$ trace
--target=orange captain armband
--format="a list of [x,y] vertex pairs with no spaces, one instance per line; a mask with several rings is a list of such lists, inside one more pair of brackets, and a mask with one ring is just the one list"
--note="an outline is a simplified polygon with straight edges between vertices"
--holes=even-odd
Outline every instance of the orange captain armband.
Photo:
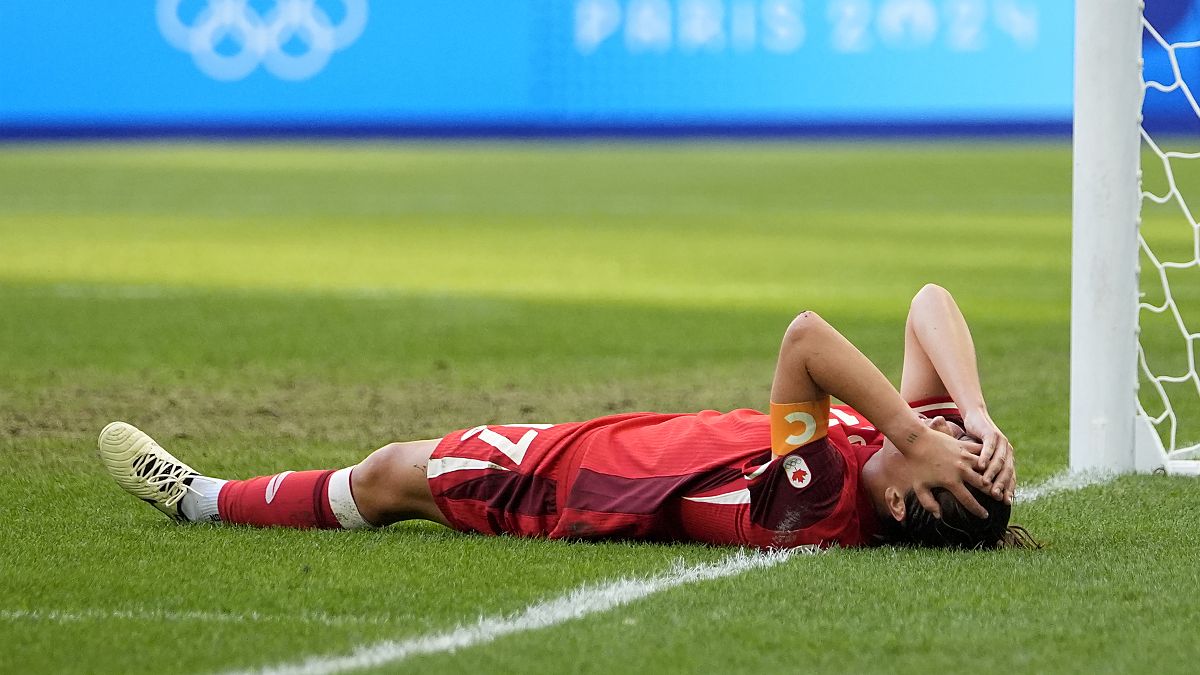
[[819,400],[801,403],[770,403],[770,415],[771,445],[773,454],[777,456],[785,455],[811,442],[825,438],[828,432],[830,398],[826,396]]

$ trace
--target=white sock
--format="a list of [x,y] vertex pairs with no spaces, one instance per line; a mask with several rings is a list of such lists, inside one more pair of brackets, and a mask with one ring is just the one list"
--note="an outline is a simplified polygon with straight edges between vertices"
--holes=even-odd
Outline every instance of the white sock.
[[191,480],[190,488],[180,502],[179,506],[181,514],[191,522],[220,522],[220,518],[217,505],[218,495],[222,487],[228,481],[202,476],[197,476]]

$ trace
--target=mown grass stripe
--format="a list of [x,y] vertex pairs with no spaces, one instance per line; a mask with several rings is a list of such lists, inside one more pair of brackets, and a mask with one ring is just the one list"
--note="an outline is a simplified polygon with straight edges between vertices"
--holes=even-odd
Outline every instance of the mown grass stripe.
[[351,625],[381,625],[390,623],[392,619],[388,617],[343,616],[320,613],[288,614],[275,615],[252,612],[174,611],[139,608],[135,609],[102,609],[95,608],[76,610],[48,609],[0,609],[0,621],[17,622],[23,621],[61,623],[105,622],[115,620],[158,622],[243,623],[308,623],[333,627]]
[[812,552],[816,549],[793,549],[766,553],[739,551],[721,561],[684,567],[680,562],[664,574],[643,578],[625,578],[598,585],[584,585],[565,595],[531,605],[523,611],[505,616],[482,617],[475,623],[450,630],[401,641],[385,641],[360,647],[345,655],[311,657],[296,663],[271,666],[259,670],[229,671],[233,673],[259,673],[265,675],[322,675],[392,664],[417,655],[441,653],[488,643],[507,635],[546,628],[613,609],[668,589],[687,584],[737,575],[750,570],[769,568],[784,562],[797,552]]

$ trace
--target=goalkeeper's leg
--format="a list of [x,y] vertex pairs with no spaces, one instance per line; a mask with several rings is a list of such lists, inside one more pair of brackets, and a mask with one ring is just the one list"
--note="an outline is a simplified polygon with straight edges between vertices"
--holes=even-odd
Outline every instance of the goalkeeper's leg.
[[177,520],[188,522],[218,522],[305,528],[350,529],[385,525],[405,519],[420,518],[446,524],[430,493],[425,467],[437,440],[390,444],[376,451],[359,465],[336,470],[290,471],[244,480],[224,480],[202,475],[170,454],[143,432],[124,422],[113,422],[102,431],[98,442],[100,458],[121,487]]

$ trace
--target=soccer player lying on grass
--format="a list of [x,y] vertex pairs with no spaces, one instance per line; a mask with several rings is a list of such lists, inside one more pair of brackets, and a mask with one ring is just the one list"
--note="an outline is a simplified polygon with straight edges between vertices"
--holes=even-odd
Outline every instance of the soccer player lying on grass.
[[[785,332],[772,386],[769,415],[752,410],[687,414],[628,413],[578,423],[483,425],[430,440],[385,445],[355,466],[338,470],[292,471],[246,480],[222,480],[201,475],[158,446],[149,436],[122,421],[109,424],[99,436],[99,456],[121,486],[177,520],[307,528],[363,528],[420,518],[466,532],[571,539],[632,539],[762,547],[851,546],[891,543],[986,549],[1015,542],[1008,523],[1015,483],[1012,445],[989,416],[979,383],[972,340],[966,322],[948,291],[929,284],[914,297],[906,326],[904,364],[900,393],[855,346],[812,311],[798,315]],[[830,394],[849,404],[830,407]]]

